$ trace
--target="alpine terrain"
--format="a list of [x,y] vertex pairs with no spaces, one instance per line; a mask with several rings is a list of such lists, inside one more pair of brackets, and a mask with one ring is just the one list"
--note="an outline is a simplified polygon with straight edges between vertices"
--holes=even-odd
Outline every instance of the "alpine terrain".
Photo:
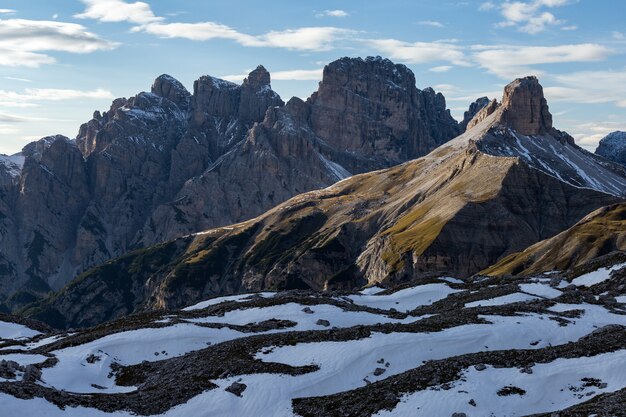
[[158,311],[130,316],[88,329],[57,332],[40,323],[12,316],[0,316],[0,401],[3,415],[123,417],[128,416],[400,416],[621,416],[626,406],[626,257],[623,252],[602,257],[566,272],[554,272],[518,277],[431,277],[391,290],[376,285],[354,293],[335,291],[320,293],[299,290],[257,293],[210,299],[180,310]]
[[318,90],[306,101],[293,97],[286,105],[270,86],[270,73],[260,65],[239,85],[209,76],[199,77],[190,94],[180,82],[167,75],[158,76],[149,92],[114,100],[108,112],[95,111],[93,119],[82,125],[75,140],[60,136],[47,137],[28,145],[17,155],[0,157],[0,307],[11,311],[61,287],[84,270],[130,251],[214,227],[249,219],[300,193],[328,186],[350,175],[387,167],[421,156],[461,133],[458,124],[450,115],[443,96],[431,89],[417,90],[414,74],[406,67],[382,58],[344,58],[327,65]]
[[419,90],[411,70],[379,57],[339,59],[327,65],[317,91],[306,100],[293,97],[286,103],[270,88],[270,74],[260,65],[239,85],[205,75],[195,82],[192,94],[169,75],[158,76],[149,92],[114,101],[110,109],[82,125],[76,140],[54,135],[27,145],[20,154],[0,157],[0,291],[5,313],[0,313],[0,414],[12,416],[258,416],[262,417],[373,416],[623,416],[626,403],[626,170],[623,164],[624,136],[617,132],[602,140],[596,154],[579,147],[568,133],[556,129],[541,85],[534,75],[517,79],[505,86],[501,100],[477,99],[458,124],[451,116],[443,96],[429,88]]
[[[334,289],[351,290],[365,285],[402,283],[428,275],[452,274],[457,277],[469,277],[491,266],[503,258],[568,229],[597,208],[624,201],[626,194],[626,172],[624,168],[577,147],[570,136],[555,129],[541,86],[535,77],[516,80],[506,87],[501,103],[493,100],[480,110],[468,124],[466,132],[421,158],[384,170],[352,176],[330,187],[296,196],[252,220],[191,235],[130,253],[85,272],[58,293],[28,308],[26,314],[58,327],[91,326],[138,311],[179,307],[214,296],[253,291],[303,289],[320,291]],[[600,255],[617,246],[599,250]]]

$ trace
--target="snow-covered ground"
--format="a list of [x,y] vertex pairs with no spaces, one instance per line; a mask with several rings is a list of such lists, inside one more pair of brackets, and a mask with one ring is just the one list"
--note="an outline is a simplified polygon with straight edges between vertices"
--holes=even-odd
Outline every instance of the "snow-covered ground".
[[24,325],[15,323],[0,321],[0,339],[14,339],[29,338],[41,334],[38,331],[31,329]]
[[447,285],[443,283],[434,283],[401,290],[389,295],[369,294],[358,294],[347,297],[352,300],[355,304],[360,305],[387,310],[394,308],[399,311],[410,311],[421,305],[428,305],[445,298],[451,294],[460,291],[451,288]]
[[[171,417],[196,416],[295,416],[293,399],[336,395],[386,383],[389,377],[399,378],[431,361],[492,352],[541,351],[576,342],[605,326],[616,325],[612,331],[620,332],[626,324],[626,306],[584,302],[571,304],[561,297],[583,288],[587,292],[611,279],[611,272],[626,265],[618,265],[586,274],[556,289],[549,284],[559,279],[536,277],[522,281],[506,296],[489,278],[463,281],[450,277],[393,292],[374,286],[349,296],[282,295],[277,293],[248,294],[211,299],[156,319],[152,316],[143,328],[124,328],[91,337],[91,330],[69,334],[44,335],[23,325],[0,321],[0,337],[20,342],[0,347],[0,372],[3,360],[42,368],[41,376],[34,382],[36,388],[72,395],[98,394],[114,396],[143,392],[143,385],[129,386],[117,384],[114,368],[166,364],[175,358],[183,359],[195,352],[210,352],[202,364],[196,358],[185,366],[211,366],[211,348],[247,338],[268,338],[248,353],[250,361],[268,366],[278,365],[296,368],[312,366],[307,372],[291,375],[275,371],[251,373],[233,371],[210,379],[213,386],[154,415]],[[533,364],[531,374],[517,368],[486,366],[465,368],[461,377],[445,387],[435,383],[424,389],[398,393],[399,401],[392,410],[376,410],[375,416],[450,416],[457,412],[472,415],[514,416],[557,411],[586,401],[602,393],[610,393],[626,388],[626,342],[623,347],[603,353],[545,360]],[[79,399],[64,408],[45,400],[42,394],[30,399],[20,399],[7,394],[2,384],[20,384],[24,373],[21,369],[14,378],[0,378],[0,415],[39,416],[133,416],[136,410],[126,409],[109,413],[85,406]],[[239,396],[229,391],[234,383],[246,385]],[[619,304],[626,302],[626,292],[613,295]],[[418,308],[429,314],[418,315],[403,314]],[[603,286],[590,300],[607,293]],[[270,322],[283,324],[277,327],[261,327]],[[51,365],[42,365],[49,357],[57,360]],[[181,379],[181,387],[194,381]],[[335,332],[343,332],[341,338],[334,339]],[[277,345],[272,340],[289,340]]]
[[[464,379],[455,383],[453,388],[447,390],[435,387],[405,396],[398,406],[391,411],[384,411],[376,414],[377,417],[411,417],[416,415],[439,416],[448,416],[462,412],[468,415],[491,416],[519,416],[556,411],[576,404],[593,396],[626,388],[626,373],[623,368],[626,363],[626,350],[589,357],[569,359],[558,359],[552,362],[533,366],[532,373],[520,372],[519,368],[496,368],[489,366],[480,372],[473,367],[464,371]],[[515,387],[520,389],[519,394],[514,393],[507,395],[497,392],[506,387]],[[592,378],[601,381],[594,386],[589,383]]]

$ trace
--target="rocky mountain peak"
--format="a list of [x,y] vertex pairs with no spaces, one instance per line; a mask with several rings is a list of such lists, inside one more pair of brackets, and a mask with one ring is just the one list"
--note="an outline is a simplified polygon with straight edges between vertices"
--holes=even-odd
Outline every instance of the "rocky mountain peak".
[[151,88],[152,93],[169,100],[177,104],[179,108],[184,109],[188,108],[191,95],[187,89],[177,80],[171,76],[166,74],[163,74],[156,78]]
[[415,78],[411,70],[401,64],[395,64],[391,61],[380,57],[354,58],[344,57],[325,66],[323,73],[323,78],[318,91],[312,98],[312,102],[319,98],[323,100],[330,95],[334,95],[337,88],[344,88],[362,96],[370,96],[376,92],[380,95],[386,92],[388,87],[407,90],[415,89]]
[[259,65],[256,69],[250,72],[247,78],[244,79],[243,84],[244,87],[250,87],[254,90],[260,90],[265,87],[270,85],[271,79],[269,71],[263,66]]
[[502,103],[502,115],[500,121],[507,125],[519,133],[527,136],[543,134],[549,132],[552,128],[552,116],[549,110],[546,100],[544,96],[543,89],[535,75],[522,78],[516,79],[505,87]]
[[599,141],[599,145],[595,152],[597,154],[611,161],[624,165],[626,165],[626,132],[622,131],[614,131]]

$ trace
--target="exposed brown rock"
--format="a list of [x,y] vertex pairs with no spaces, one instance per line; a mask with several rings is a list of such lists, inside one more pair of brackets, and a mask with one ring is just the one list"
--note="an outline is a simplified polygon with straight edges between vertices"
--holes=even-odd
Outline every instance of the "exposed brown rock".
[[538,135],[548,133],[552,128],[552,117],[543,93],[543,89],[536,77],[531,76],[516,80],[505,87],[502,103],[502,121],[519,133],[523,135]]

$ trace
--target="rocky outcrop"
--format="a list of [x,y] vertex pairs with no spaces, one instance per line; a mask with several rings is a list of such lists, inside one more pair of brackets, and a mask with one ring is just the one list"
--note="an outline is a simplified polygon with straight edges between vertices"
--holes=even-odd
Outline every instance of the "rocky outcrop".
[[155,80],[151,88],[152,93],[167,99],[177,105],[178,108],[186,111],[189,106],[191,95],[183,85],[176,79],[164,73]]
[[469,123],[476,115],[477,113],[490,103],[489,97],[482,97],[471,103],[469,108],[464,114],[464,119],[460,122],[459,126],[462,132],[466,131]]
[[[83,271],[129,251],[210,228],[252,218],[299,193],[328,186],[355,173],[383,168],[420,156],[459,133],[459,128],[446,109],[444,97],[430,89],[417,90],[413,74],[405,67],[380,58],[343,59],[328,65],[319,90],[307,102],[294,98],[286,105],[272,89],[270,73],[260,65],[239,85],[209,76],[199,77],[190,94],[180,82],[165,74],[156,78],[150,91],[115,100],[106,112],[95,111],[92,119],[81,126],[76,141],[52,137],[27,146],[21,155],[23,167],[6,157],[0,161],[0,232],[0,302],[13,309],[50,290],[57,289]],[[19,293],[19,297],[3,300],[1,295]]]
[[626,166],[626,132],[618,131],[611,133],[599,141],[599,145],[595,152],[596,154],[616,163]]
[[[347,151],[362,157],[383,160],[388,166],[421,156],[460,133],[460,129],[446,108],[444,97],[430,89],[421,91],[416,88],[414,74],[406,67],[376,56],[365,60],[344,58],[334,62],[325,67],[322,81],[317,92],[313,94],[307,102],[311,105],[310,121],[312,129],[319,138],[334,148]],[[346,167],[353,172],[364,172],[358,167]]]
[[519,133],[526,136],[546,134],[552,129],[552,116],[549,111],[547,103],[544,97],[543,90],[536,77],[530,76],[516,80],[505,87],[502,103],[502,112],[501,121]]

